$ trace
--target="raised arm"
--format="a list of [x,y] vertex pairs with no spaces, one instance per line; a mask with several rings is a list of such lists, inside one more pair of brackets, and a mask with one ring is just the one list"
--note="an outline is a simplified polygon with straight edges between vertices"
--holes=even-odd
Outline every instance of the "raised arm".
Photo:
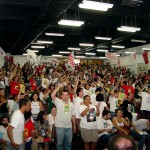
[[56,95],[60,88],[64,86],[64,83],[62,83],[51,93],[51,97],[53,101],[55,101],[57,97],[56,96]]
[[76,97],[76,93],[79,80],[78,78],[75,84],[74,91],[74,97]]

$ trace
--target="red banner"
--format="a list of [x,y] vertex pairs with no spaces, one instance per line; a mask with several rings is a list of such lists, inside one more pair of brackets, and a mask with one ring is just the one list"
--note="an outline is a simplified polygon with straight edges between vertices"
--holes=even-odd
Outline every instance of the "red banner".
[[142,53],[145,64],[148,64],[149,63],[148,56],[148,52],[144,52]]

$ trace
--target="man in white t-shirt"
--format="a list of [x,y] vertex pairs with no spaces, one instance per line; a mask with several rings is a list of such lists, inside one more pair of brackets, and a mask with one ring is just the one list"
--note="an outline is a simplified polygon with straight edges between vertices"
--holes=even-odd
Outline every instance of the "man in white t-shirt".
[[[145,87],[140,91],[139,96],[143,97],[142,98],[141,109],[143,111],[143,115],[145,119],[148,119],[148,117],[150,114],[150,86],[146,87]],[[141,92],[146,88],[147,88],[147,92]]]
[[17,110],[13,113],[10,124],[9,124],[7,132],[11,143],[7,146],[7,150],[24,150],[24,143],[23,145],[24,139],[23,140],[24,124],[25,122],[24,117],[24,113],[30,111],[31,107],[30,101],[28,99],[22,98],[24,99],[20,99],[19,104],[19,110]]
[[1,122],[2,126],[0,126],[0,142],[2,146],[2,150],[6,150],[6,148],[8,144],[9,142],[10,144],[10,141],[7,134],[7,130],[9,121],[9,117],[6,115],[5,115],[1,117]]
[[73,103],[69,101],[69,91],[64,89],[62,92],[61,97],[62,99],[57,98],[56,95],[60,88],[62,88],[64,85],[64,83],[62,83],[53,91],[51,95],[53,102],[56,106],[57,110],[55,122],[56,129],[57,145],[57,150],[62,150],[64,146],[64,149],[67,150],[71,150],[72,134],[73,136],[72,129],[72,122],[73,124],[73,129],[74,133],[76,131],[75,118],[75,112],[74,108]]
[[150,128],[150,120],[146,119],[140,119],[136,121],[135,120],[134,124],[136,127],[136,129],[141,131],[144,130],[149,130]]
[[106,143],[102,145],[104,145],[104,149],[105,148],[106,148],[105,146],[107,146],[109,138],[113,136],[112,132],[113,126],[111,119],[110,121],[111,116],[110,111],[106,110],[104,110],[102,114],[102,118],[97,119],[97,125],[98,137],[102,140],[99,142]]
[[101,93],[101,88],[97,88],[95,91],[95,93],[91,94],[90,98],[91,96],[91,101],[95,106],[96,102],[96,96]]

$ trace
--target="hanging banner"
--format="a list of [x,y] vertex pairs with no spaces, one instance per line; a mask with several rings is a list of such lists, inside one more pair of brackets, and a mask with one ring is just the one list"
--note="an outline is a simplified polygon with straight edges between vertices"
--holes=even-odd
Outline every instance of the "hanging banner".
[[106,52],[105,55],[107,58],[113,61],[116,61],[117,63],[118,59],[117,57],[116,54],[108,52]]
[[148,52],[144,52],[142,53],[145,64],[148,64],[149,63],[148,56]]

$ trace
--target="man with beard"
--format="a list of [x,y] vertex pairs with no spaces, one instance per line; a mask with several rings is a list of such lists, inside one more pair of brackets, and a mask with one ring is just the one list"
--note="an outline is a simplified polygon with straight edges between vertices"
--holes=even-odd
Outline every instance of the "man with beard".
[[30,111],[31,109],[31,104],[29,100],[24,98],[22,99],[20,99],[19,104],[19,110],[16,110],[13,114],[11,118],[11,121],[8,127],[7,134],[8,132],[8,136],[10,140],[11,145],[10,143],[7,147],[7,150],[24,150],[24,145],[23,140],[24,142],[23,136],[25,120],[24,117],[24,113]]
[[5,115],[1,117],[1,121],[0,132],[1,136],[0,137],[0,141],[2,149],[2,150],[6,150],[6,148],[9,141],[10,143],[10,141],[7,134],[7,130],[9,122],[9,117],[6,115]]

